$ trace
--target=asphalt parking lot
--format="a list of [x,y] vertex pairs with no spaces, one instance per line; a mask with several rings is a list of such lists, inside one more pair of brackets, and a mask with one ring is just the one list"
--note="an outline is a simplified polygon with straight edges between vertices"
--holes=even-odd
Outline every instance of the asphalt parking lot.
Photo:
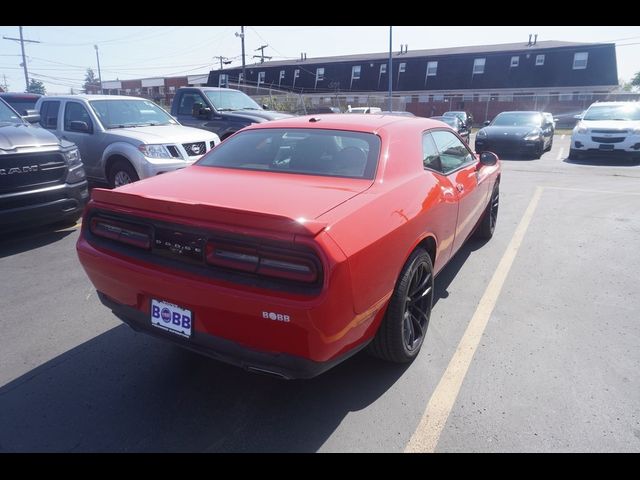
[[305,451],[377,451],[500,452],[523,451],[640,451],[640,297],[637,293],[640,268],[640,162],[598,160],[567,162],[569,138],[557,134],[552,150],[538,160],[504,158],[501,188],[501,204],[495,237],[485,245],[474,240],[466,245],[436,279],[436,300],[425,344],[417,360],[409,366],[388,365],[362,353],[321,376],[308,381],[282,381],[247,373],[130,330],[100,304],[75,255],[76,228],[29,231],[0,239],[2,334],[0,338],[0,452],[46,451]]

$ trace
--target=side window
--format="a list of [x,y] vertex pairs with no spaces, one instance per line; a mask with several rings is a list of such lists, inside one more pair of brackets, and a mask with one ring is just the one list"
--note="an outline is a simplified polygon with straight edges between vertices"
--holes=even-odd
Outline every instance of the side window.
[[79,103],[75,102],[67,102],[65,107],[64,118],[64,130],[69,131],[78,131],[75,129],[71,128],[71,122],[76,121],[81,121],[86,123],[90,130],[86,133],[90,133],[93,131],[91,119],[87,111],[83,105]]
[[443,173],[447,174],[466,164],[474,162],[474,157],[459,139],[455,135],[450,132],[441,130],[431,132],[437,148],[440,154],[440,160]]
[[60,105],[60,101],[43,101],[40,110],[41,117],[40,124],[41,126],[48,129],[57,129],[57,121],[59,110]]
[[193,111],[193,106],[195,103],[199,103],[203,106],[206,106],[207,104],[203,98],[199,93],[193,92],[195,93],[187,93],[183,94],[179,104],[178,111],[178,115],[192,115]]
[[428,168],[440,172],[442,171],[439,154],[431,134],[429,133],[425,133],[422,140],[423,158],[423,164],[424,168]]

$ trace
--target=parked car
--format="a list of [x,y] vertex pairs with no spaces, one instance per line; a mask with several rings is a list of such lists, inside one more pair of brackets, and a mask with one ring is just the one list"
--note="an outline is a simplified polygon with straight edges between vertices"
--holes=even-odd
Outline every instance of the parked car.
[[226,88],[204,87],[186,87],[178,89],[172,102],[171,111],[172,115],[179,120],[181,124],[207,130],[213,132],[223,140],[248,125],[265,122],[272,120],[291,117],[292,115],[281,112],[265,110],[250,97],[240,90]]
[[477,132],[475,140],[476,151],[508,152],[532,155],[536,158],[540,158],[544,152],[552,149],[553,139],[553,126],[540,112],[530,111],[507,111],[499,114],[490,122],[485,122],[486,126]]
[[455,116],[459,118],[467,130],[471,130],[473,123],[473,117],[470,112],[462,111],[447,111],[441,116]]
[[37,100],[43,95],[31,93],[9,92],[0,92],[0,97],[17,112],[24,118],[28,116],[34,116],[37,112],[36,106]]
[[183,126],[159,106],[147,99],[127,96],[95,95],[72,95],[66,96],[48,96],[40,98],[37,103],[41,118],[41,126],[52,131],[59,137],[76,143],[80,151],[88,177],[100,181],[107,181],[112,188],[188,166],[221,142],[219,137],[213,133]]
[[307,108],[304,110],[299,110],[297,113],[301,115],[316,114],[330,114],[341,113],[341,111],[338,107],[328,106],[316,106],[318,107]]
[[500,167],[495,153],[476,155],[453,132],[432,120],[368,115],[326,115],[319,123],[305,116],[252,125],[222,143],[191,167],[113,190],[93,189],[77,245],[78,256],[102,303],[133,328],[249,370],[289,378],[311,377],[329,369],[368,345],[373,354],[392,362],[409,362],[417,356],[427,332],[434,291],[434,278],[474,232],[485,239],[493,235],[498,212]]
[[382,113],[382,109],[378,107],[350,107],[350,105],[346,113],[350,113],[371,114],[380,114]]
[[601,154],[605,153],[609,156],[618,154],[640,158],[640,102],[600,102],[592,104],[587,110],[582,118],[573,130],[571,138],[570,154],[569,159],[579,159],[588,154]]
[[[81,215],[88,196],[87,183],[78,149],[73,143],[59,139],[51,133],[43,129],[34,127],[24,119],[0,97],[0,231],[5,232],[22,228],[59,222],[75,223]],[[30,115],[30,121],[38,122],[38,118]]]
[[560,113],[554,115],[554,126],[557,128],[574,128],[575,126],[580,120],[584,115],[585,111],[581,110],[579,111],[575,111]]
[[410,117],[415,117],[415,116],[412,112],[406,111],[381,111],[380,113],[384,115],[392,115]]
[[458,133],[458,134],[468,145],[470,137],[470,128],[465,127],[465,126],[458,116],[436,116],[434,117],[429,117],[433,120],[437,120],[445,123]]

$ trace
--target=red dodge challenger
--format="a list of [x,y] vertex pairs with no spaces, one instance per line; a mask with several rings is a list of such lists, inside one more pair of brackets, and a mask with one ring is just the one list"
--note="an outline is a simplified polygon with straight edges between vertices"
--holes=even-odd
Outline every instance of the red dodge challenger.
[[103,304],[134,329],[167,339],[181,346],[249,370],[293,379],[317,376],[367,346],[374,355],[393,362],[409,362],[417,356],[425,337],[433,301],[434,279],[472,233],[488,239],[493,233],[498,213],[500,170],[497,156],[489,151],[476,156],[461,138],[443,123],[421,118],[375,115],[333,115],[293,118],[252,125],[235,134],[190,167],[111,190],[95,189],[86,210],[77,247],[78,255]]

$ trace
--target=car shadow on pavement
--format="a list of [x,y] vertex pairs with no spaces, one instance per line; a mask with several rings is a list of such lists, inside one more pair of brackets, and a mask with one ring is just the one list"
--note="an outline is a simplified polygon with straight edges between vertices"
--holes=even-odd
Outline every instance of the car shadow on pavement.
[[4,235],[0,240],[0,258],[11,256],[38,248],[57,242],[72,233],[76,229],[71,225],[55,225],[52,226],[30,229]]
[[489,240],[482,240],[472,237],[466,241],[460,249],[455,255],[439,273],[435,280],[435,285],[433,303],[435,306],[439,300],[449,297],[447,289],[451,283],[455,278],[471,254],[475,251],[483,247]]
[[372,358],[362,352],[319,377],[301,381],[285,381],[250,373],[190,352],[159,340],[134,332],[124,325],[120,325],[66,352],[0,387],[0,452],[54,451],[59,452],[165,452],[313,452],[319,449],[349,413],[363,409],[380,397],[403,375],[408,366],[389,364]]
[[633,167],[640,166],[640,158],[633,159],[631,158],[622,158],[600,157],[594,156],[589,158],[575,159],[564,158],[563,162],[571,164],[582,165],[602,166],[617,167]]

